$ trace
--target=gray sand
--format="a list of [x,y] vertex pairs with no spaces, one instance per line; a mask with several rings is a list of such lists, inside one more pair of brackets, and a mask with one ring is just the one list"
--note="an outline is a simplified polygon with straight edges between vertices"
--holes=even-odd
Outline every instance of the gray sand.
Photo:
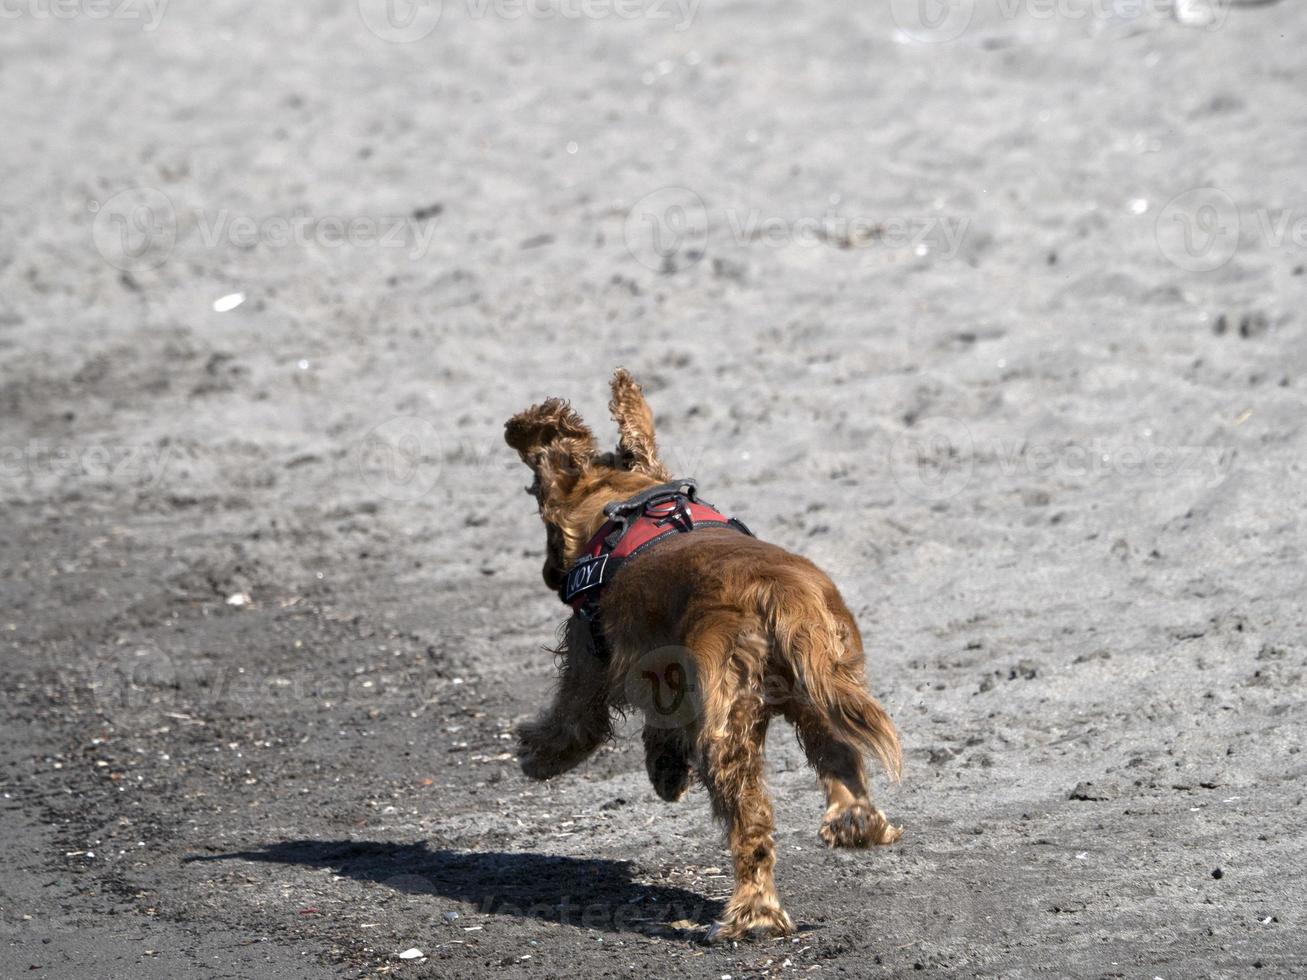
[[[1303,837],[1304,264],[1307,260],[1307,23],[1295,4],[1179,6],[1183,19],[1154,4],[955,3],[927,24],[915,4],[593,4],[584,18],[466,0],[387,22],[382,3],[73,3],[8,3],[0,39],[0,437],[3,840],[0,975],[69,978],[902,975],[1135,977],[1284,976],[1307,969]],[[905,839],[873,853],[829,852],[816,839],[821,794],[787,728],[773,727],[768,770],[778,812],[779,888],[802,933],[790,940],[708,949],[699,940],[729,890],[729,859],[701,789],[674,807],[657,801],[643,773],[637,722],[575,774],[533,785],[516,771],[509,732],[547,698],[560,606],[538,577],[544,538],[501,423],[535,399],[564,395],[607,434],[605,379],[621,363],[644,379],[672,468],[697,478],[706,498],[830,571],[863,625],[873,686],[901,725],[906,778],[876,790]]]

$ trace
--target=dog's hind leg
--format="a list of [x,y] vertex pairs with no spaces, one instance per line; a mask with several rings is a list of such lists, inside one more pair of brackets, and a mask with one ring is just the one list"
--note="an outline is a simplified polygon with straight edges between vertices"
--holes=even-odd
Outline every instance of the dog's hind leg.
[[871,801],[863,755],[874,754],[894,778],[901,768],[901,747],[893,721],[866,688],[861,641],[855,621],[832,587],[821,603],[810,602],[807,613],[789,631],[787,644],[794,688],[782,711],[794,725],[800,741],[825,790],[827,807],[818,835],[828,846],[863,847],[895,843],[902,834]]
[[823,715],[806,704],[790,705],[785,713],[795,728],[810,764],[817,773],[825,791],[827,807],[819,831],[820,838],[830,847],[864,847],[892,844],[901,838],[902,829],[891,824],[885,814],[872,803],[862,752],[856,745],[834,732]]

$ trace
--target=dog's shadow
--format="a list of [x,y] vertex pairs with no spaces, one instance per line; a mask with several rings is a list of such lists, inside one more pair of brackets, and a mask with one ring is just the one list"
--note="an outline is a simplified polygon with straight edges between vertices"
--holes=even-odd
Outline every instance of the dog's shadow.
[[294,840],[267,845],[257,850],[187,857],[184,863],[242,860],[331,869],[337,874],[411,895],[437,897],[476,907],[456,910],[434,902],[430,911],[433,919],[453,910],[468,918],[476,913],[530,918],[608,932],[637,932],[645,934],[690,934],[720,914],[722,903],[673,885],[650,884],[634,881],[630,862],[521,853],[432,850],[423,842],[405,844],[367,841]]

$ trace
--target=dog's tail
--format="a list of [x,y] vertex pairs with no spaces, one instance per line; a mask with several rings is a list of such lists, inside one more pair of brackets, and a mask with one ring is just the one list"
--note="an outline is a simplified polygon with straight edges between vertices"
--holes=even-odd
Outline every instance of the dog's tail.
[[902,768],[902,751],[896,727],[887,712],[865,687],[862,647],[851,617],[841,605],[841,616],[828,603],[825,596],[816,596],[805,589],[801,600],[793,595],[788,602],[772,604],[771,626],[781,652],[800,688],[791,696],[808,700],[815,713],[836,735],[879,759],[891,779],[899,780]]
[[835,729],[863,750],[877,757],[890,777],[896,781],[900,779],[902,768],[902,750],[897,731],[889,715],[875,698],[867,691],[861,678],[838,672],[832,677],[827,677],[824,688],[814,688],[811,678],[806,681],[815,703]]

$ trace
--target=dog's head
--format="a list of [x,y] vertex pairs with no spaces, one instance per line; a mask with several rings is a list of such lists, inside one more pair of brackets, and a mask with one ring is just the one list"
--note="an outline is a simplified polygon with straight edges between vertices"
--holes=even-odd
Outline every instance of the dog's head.
[[505,439],[532,471],[535,478],[527,490],[535,496],[546,531],[546,556],[543,572],[545,583],[556,591],[562,584],[568,567],[577,558],[586,541],[603,525],[603,505],[672,479],[657,454],[652,413],[636,380],[621,368],[612,377],[609,409],[618,427],[618,443],[614,452],[601,452],[592,431],[566,401],[552,398],[513,416],[505,425]]

